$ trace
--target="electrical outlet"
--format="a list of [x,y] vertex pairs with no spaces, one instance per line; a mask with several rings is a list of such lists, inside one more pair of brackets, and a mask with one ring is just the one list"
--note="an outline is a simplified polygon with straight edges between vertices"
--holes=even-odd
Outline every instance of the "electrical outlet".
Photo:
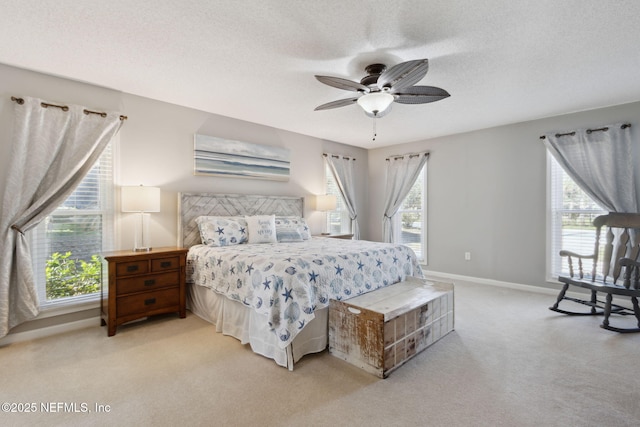
[[470,261],[471,259],[471,252],[465,252],[464,256],[466,261]]

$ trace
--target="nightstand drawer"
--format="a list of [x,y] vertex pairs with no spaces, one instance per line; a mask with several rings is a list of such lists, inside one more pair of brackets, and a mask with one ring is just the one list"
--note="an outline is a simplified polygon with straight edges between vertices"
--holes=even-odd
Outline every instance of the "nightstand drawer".
[[179,268],[180,264],[180,257],[176,256],[174,257],[170,257],[158,259],[153,259],[151,268],[152,272],[156,272]]
[[180,303],[180,291],[179,287],[172,288],[118,298],[116,304],[116,309],[119,317],[124,317],[130,315],[141,313],[148,313],[165,308],[176,307],[176,311]]
[[116,277],[138,274],[144,274],[148,272],[149,265],[148,261],[144,260],[139,260],[141,261],[123,262],[117,263],[116,268]]
[[116,284],[116,290],[118,295],[119,295],[142,291],[148,291],[170,286],[178,286],[180,283],[180,271],[174,271],[172,272],[157,274],[153,274],[140,277],[132,277],[124,279],[119,279]]

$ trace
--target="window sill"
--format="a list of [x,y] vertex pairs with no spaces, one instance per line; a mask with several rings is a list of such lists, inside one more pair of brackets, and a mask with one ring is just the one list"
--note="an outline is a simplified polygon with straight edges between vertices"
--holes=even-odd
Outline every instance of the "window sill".
[[58,316],[71,313],[98,308],[100,307],[100,297],[99,293],[78,297],[65,298],[45,303],[41,307],[40,313],[35,319],[41,319]]
[[551,276],[553,277],[547,276],[545,279],[545,283],[552,285],[562,285],[562,283],[558,281],[558,276]]

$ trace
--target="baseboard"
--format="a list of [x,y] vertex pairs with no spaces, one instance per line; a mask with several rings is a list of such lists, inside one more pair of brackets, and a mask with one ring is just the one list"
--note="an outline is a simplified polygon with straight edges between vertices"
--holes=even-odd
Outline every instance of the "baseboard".
[[[426,276],[432,275],[449,279],[466,281],[486,285],[506,288],[519,290],[536,293],[556,296],[560,290],[560,283],[557,289],[522,284],[495,280],[447,273],[433,271],[427,270],[423,270]],[[584,293],[574,292],[568,291],[566,296],[579,297],[584,298]]]
[[99,325],[99,318],[89,318],[76,321],[64,323],[47,327],[16,333],[11,333],[0,339],[0,346],[36,339],[42,338],[53,335],[68,332]]

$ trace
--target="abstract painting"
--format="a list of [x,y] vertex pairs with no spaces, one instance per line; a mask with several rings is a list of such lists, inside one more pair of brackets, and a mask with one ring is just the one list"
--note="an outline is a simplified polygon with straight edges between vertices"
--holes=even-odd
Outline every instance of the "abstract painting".
[[267,146],[203,135],[195,134],[194,141],[194,175],[208,175],[230,177],[254,178],[285,181],[289,180],[290,168],[290,153],[288,149],[279,147]]

